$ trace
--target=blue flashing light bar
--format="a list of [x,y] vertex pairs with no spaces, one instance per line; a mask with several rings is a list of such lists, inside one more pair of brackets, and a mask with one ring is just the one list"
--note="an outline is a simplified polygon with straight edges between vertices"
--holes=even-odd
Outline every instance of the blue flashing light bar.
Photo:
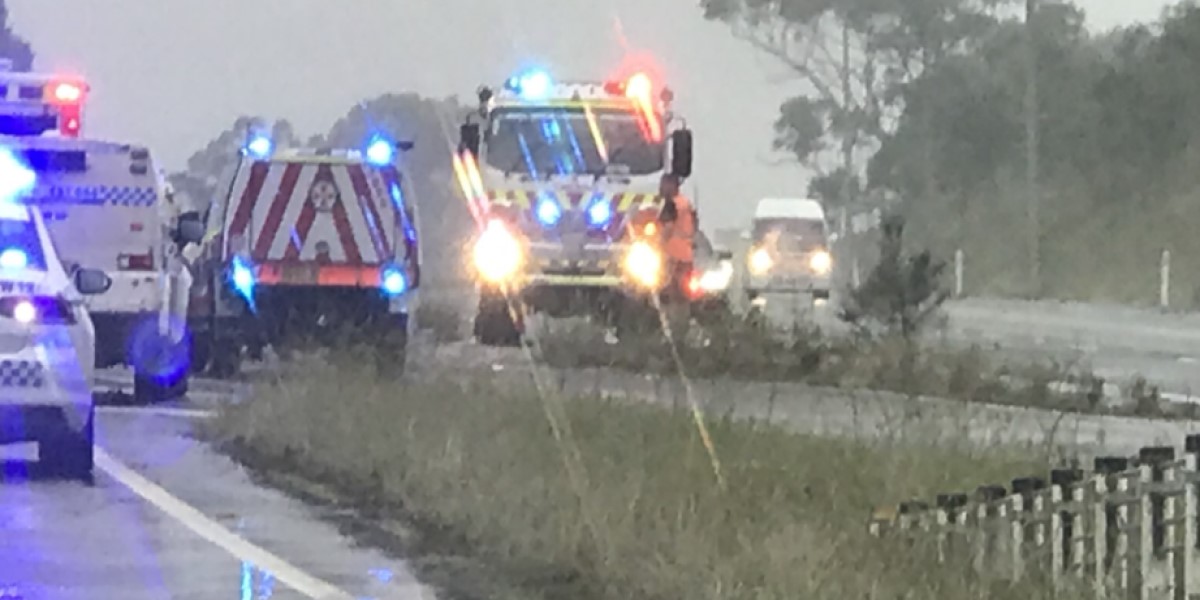
[[37,174],[28,167],[7,148],[0,147],[0,202],[10,202],[18,199],[32,190],[37,180]]
[[556,225],[561,218],[562,214],[561,206],[552,198],[543,198],[538,201],[536,209],[536,214],[538,219],[543,225],[548,227]]

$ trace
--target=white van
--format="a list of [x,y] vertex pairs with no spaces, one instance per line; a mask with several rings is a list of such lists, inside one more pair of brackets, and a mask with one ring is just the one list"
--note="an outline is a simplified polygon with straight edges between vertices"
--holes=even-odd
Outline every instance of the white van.
[[87,86],[82,81],[41,74],[0,72],[0,143],[37,177],[24,201],[37,207],[67,269],[79,267],[104,271],[112,281],[110,289],[87,299],[97,337],[96,366],[102,368],[124,363],[135,368],[134,396],[145,401],[174,397],[186,391],[188,354],[185,331],[189,276],[178,259],[178,243],[185,242],[173,228],[174,207],[170,205],[165,183],[147,147],[80,137]]
[[752,227],[746,236],[750,244],[747,254],[747,276],[745,280],[745,290],[752,301],[763,293],[810,293],[816,299],[828,299],[830,292],[833,265],[825,213],[820,201],[803,198],[766,198],[759,201],[755,210]]

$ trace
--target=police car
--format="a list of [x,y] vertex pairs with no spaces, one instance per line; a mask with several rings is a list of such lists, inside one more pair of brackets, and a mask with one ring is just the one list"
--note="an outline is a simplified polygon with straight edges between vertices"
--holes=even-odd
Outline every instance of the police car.
[[32,186],[37,175],[20,163],[9,150],[0,146],[0,443],[38,442],[40,463],[53,472],[88,479],[93,469],[94,411],[92,385],[94,370],[95,336],[89,313],[83,302],[83,295],[105,293],[113,282],[102,270],[77,269],[69,276],[63,265],[39,211],[16,201]]

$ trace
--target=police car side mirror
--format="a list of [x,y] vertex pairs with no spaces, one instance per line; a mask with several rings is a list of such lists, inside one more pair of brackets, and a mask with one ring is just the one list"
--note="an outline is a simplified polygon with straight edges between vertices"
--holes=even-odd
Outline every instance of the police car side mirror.
[[692,149],[692,132],[686,129],[674,131],[671,136],[672,148],[671,173],[681,178],[686,178],[690,176],[692,171],[693,154]]
[[199,212],[192,211],[180,215],[178,219],[177,230],[177,240],[180,245],[197,244],[201,242],[205,236],[206,230]]
[[716,252],[716,257],[718,261],[727,260],[732,260],[733,256],[732,252],[728,250],[720,250]]
[[81,294],[88,295],[100,294],[108,291],[112,284],[112,280],[104,271],[93,269],[81,268],[74,272],[74,283],[76,288]]

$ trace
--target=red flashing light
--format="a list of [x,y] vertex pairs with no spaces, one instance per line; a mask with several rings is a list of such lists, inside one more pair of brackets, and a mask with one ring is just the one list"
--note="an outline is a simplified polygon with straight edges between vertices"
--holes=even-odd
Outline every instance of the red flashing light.
[[625,84],[625,95],[631,98],[648,101],[652,95],[652,83],[649,77],[645,74],[639,72],[630,77]]
[[83,91],[80,85],[67,82],[62,82],[55,85],[53,89],[53,97],[55,101],[66,103],[74,103],[78,102],[82,99]]
[[686,283],[686,290],[689,297],[695,299],[701,296],[703,292],[701,285],[701,279],[699,273],[693,271],[689,276]]

